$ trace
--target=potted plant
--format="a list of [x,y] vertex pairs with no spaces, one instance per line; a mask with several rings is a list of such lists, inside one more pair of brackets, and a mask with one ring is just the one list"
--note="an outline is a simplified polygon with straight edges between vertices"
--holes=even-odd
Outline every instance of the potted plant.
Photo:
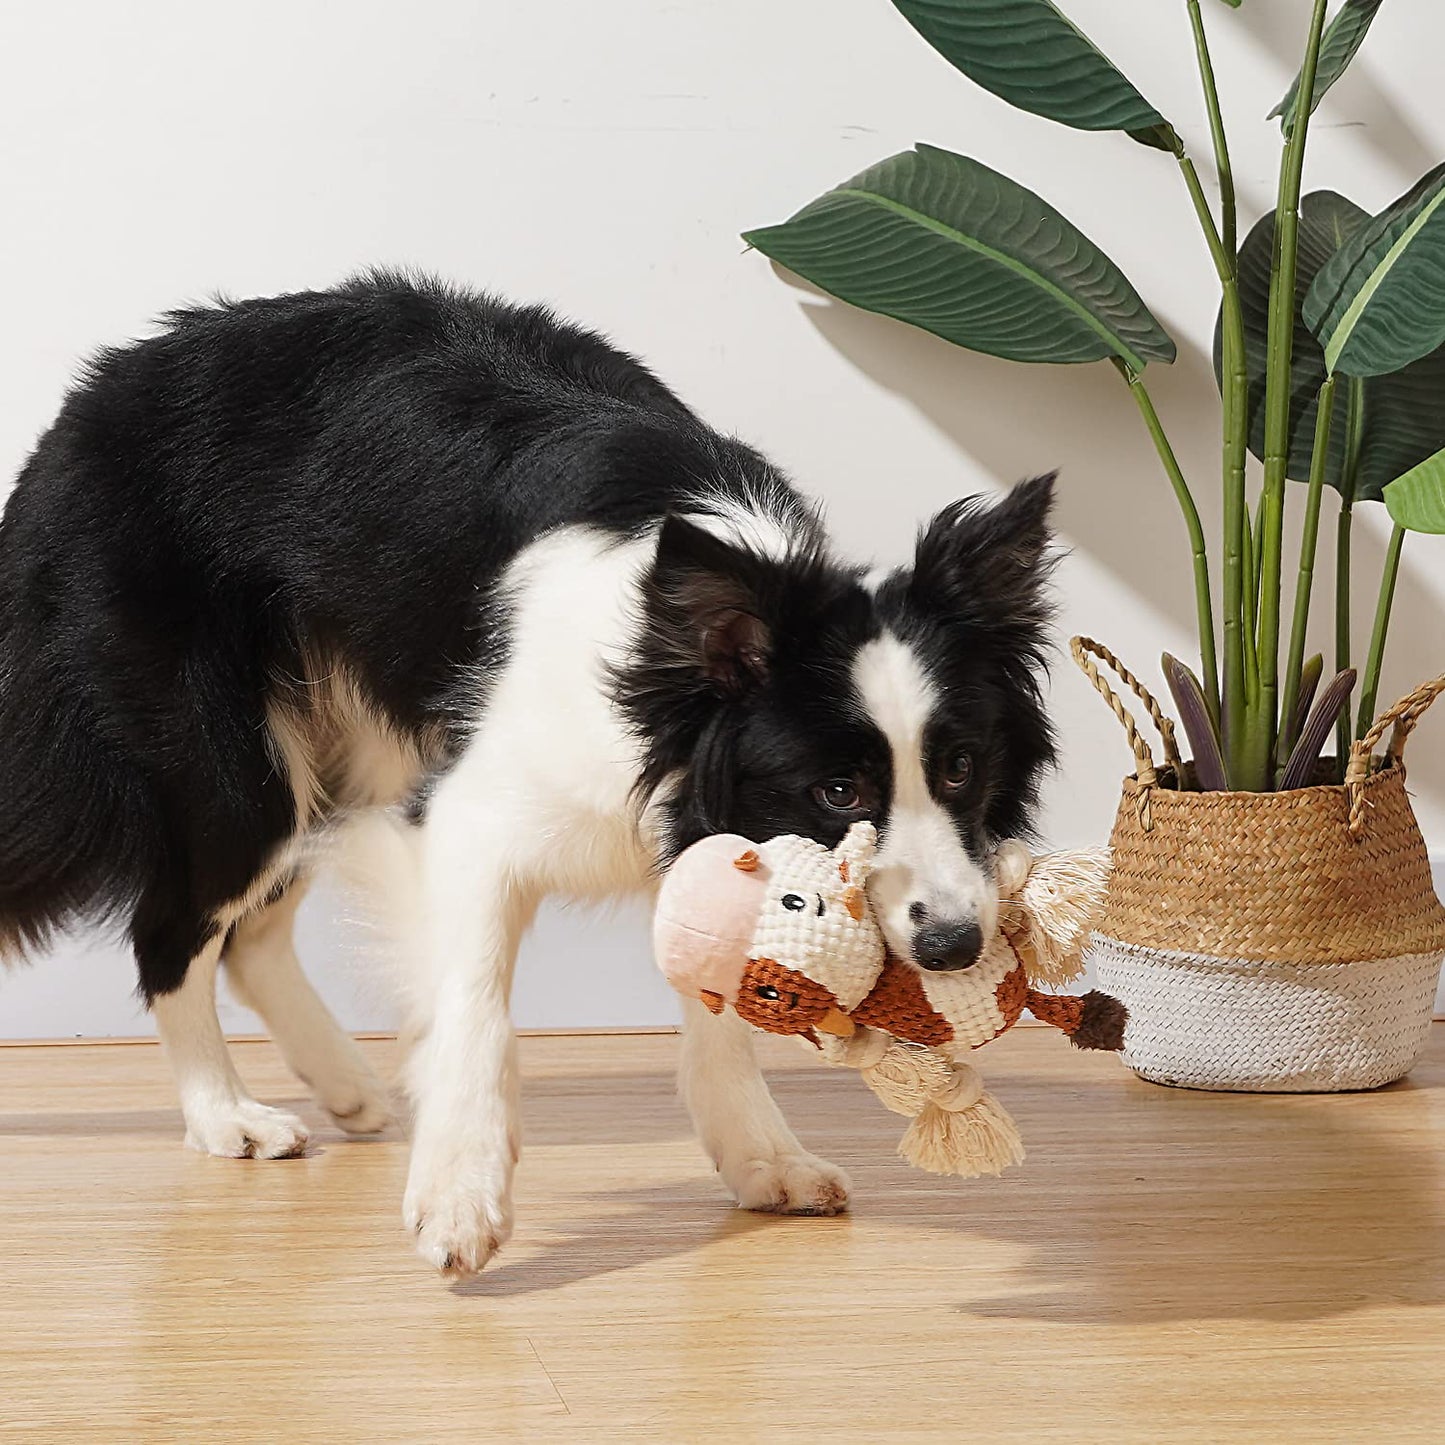
[[[1223,443],[1219,590],[1195,499],[1145,384],[1148,365],[1173,361],[1176,347],[1117,265],[1042,198],[978,160],[925,144],[881,161],[778,224],[745,233],[750,245],[838,298],[910,323],[969,349],[1033,364],[1109,361],[1133,396],[1182,512],[1191,555],[1200,652],[1197,670],[1166,654],[1162,667],[1193,757],[1181,760],[1172,724],[1144,686],[1101,645],[1075,638],[1074,655],[1125,725],[1136,758],[1114,827],[1115,876],[1092,954],[1104,985],[1131,1006],[1127,1061],[1157,1081],[1245,1090],[1375,1086],[1406,1073],[1424,1044],[1445,940],[1445,921],[1404,786],[1403,744],[1445,677],[1374,716],[1401,548],[1408,530],[1445,532],[1445,164],[1374,217],[1333,191],[1301,192],[1310,116],[1364,41],[1382,0],[1312,1],[1298,76],[1274,110],[1283,136],[1276,206],[1238,242],[1235,193],[1201,0],[1185,0],[1208,115],[1219,196],[1216,212],[1184,144],[1167,119],[1050,0],[891,0],[916,31],[963,74],[1009,104],[1084,131],[1119,131],[1176,163],[1222,292],[1215,344]],[[1382,500],[1394,523],[1363,673],[1350,653],[1350,538],[1355,507]],[[1324,489],[1339,492],[1334,660],[1305,654]],[[1286,618],[1284,519],[1292,482],[1300,483],[1304,530],[1291,611]],[[1159,761],[1095,663],[1110,665],[1152,717],[1163,738]]]

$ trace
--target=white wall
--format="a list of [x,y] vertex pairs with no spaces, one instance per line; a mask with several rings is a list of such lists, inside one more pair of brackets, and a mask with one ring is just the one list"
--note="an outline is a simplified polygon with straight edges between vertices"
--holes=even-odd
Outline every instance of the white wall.
[[[523,298],[547,298],[644,355],[712,420],[757,442],[827,503],[837,537],[856,554],[902,559],[920,519],[952,497],[1062,465],[1063,626],[1106,638],[1144,669],[1166,648],[1189,652],[1191,594],[1177,514],[1127,396],[1109,367],[1031,370],[978,357],[787,284],[736,239],[743,227],[780,219],[821,190],[920,137],[977,155],[1039,189],[1119,259],[1180,343],[1180,363],[1150,381],[1201,497],[1211,497],[1217,443],[1207,348],[1215,307],[1210,269],[1170,160],[1119,137],[1082,135],[1009,110],[948,69],[881,0],[733,0],[724,6],[666,0],[302,3],[102,5],[53,0],[0,11],[0,253],[8,289],[0,348],[0,477],[13,476],[84,352],[137,334],[156,312],[184,300],[323,285],[374,261],[412,263]],[[1445,153],[1438,70],[1445,16],[1423,0],[1385,7],[1367,47],[1318,118],[1309,176],[1377,209]],[[528,1025],[667,1021],[672,1003],[650,973],[640,914],[607,919],[549,916],[520,969],[518,1015]],[[1272,0],[1233,12],[1210,1],[1246,224],[1266,205],[1277,163],[1278,133],[1262,120],[1291,74],[1306,0]],[[53,965],[9,978],[0,989],[0,1036],[142,1031],[127,964],[77,942]],[[1048,797],[1048,835],[1062,846],[1104,837],[1128,756],[1114,721],[1063,661],[1052,693],[1066,754]],[[1067,0],[1065,7],[1136,79],[1208,165],[1184,6],[1121,7],[1108,0]],[[1445,547],[1417,538],[1407,548],[1387,695],[1444,669]],[[385,1022],[386,1012],[355,983],[370,947],[323,897],[308,905],[305,952],[351,1025]],[[1411,778],[1428,835],[1445,848],[1445,717],[1416,738]],[[1357,546],[1362,577],[1378,568],[1382,519],[1371,517]]]

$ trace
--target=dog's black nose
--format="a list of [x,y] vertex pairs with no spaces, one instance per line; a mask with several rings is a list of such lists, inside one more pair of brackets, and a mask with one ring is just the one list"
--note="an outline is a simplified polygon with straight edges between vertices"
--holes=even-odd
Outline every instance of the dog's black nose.
[[958,971],[972,966],[978,959],[983,947],[983,932],[975,920],[943,920],[928,922],[917,930],[913,939],[913,955],[920,967],[930,971]]

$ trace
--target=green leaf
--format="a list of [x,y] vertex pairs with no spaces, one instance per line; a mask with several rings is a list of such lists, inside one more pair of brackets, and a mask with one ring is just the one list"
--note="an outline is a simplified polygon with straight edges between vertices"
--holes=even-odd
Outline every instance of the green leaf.
[[[1444,346],[1398,372],[1364,380],[1364,429],[1356,483],[1356,499],[1379,501],[1384,485],[1445,445],[1445,350]],[[1303,197],[1301,204],[1287,477],[1307,481],[1313,442],[1318,393],[1326,375],[1323,349],[1299,315],[1300,305],[1323,265],[1370,220],[1368,213],[1337,193],[1322,190]],[[1246,330],[1246,357],[1249,381],[1249,448],[1258,458],[1263,455],[1268,303],[1275,217],[1271,211],[1250,231],[1239,252],[1239,283]],[[1338,387],[1326,475],[1328,485],[1340,489],[1345,455],[1347,389]],[[1220,368],[1220,330],[1215,328],[1215,370]]]
[[979,85],[1018,108],[1085,131],[1122,130],[1142,144],[1177,152],[1180,143],[1168,122],[1088,38],[1049,0],[892,0],[899,12],[942,56]]
[[[1344,72],[1360,47],[1383,0],[1347,0],[1322,37],[1311,109],[1312,115],[1325,94]],[[1270,118],[1280,115],[1282,129],[1287,136],[1292,131],[1297,117],[1297,104],[1300,78],[1297,74],[1284,97],[1269,114]]]
[[1387,485],[1384,491],[1384,499],[1391,518],[1397,525],[1412,531],[1438,534],[1445,533],[1445,449],[1442,449]]
[[1376,376],[1398,370],[1445,343],[1445,166],[1435,167],[1403,196],[1352,236],[1318,273],[1305,300],[1302,316],[1323,345],[1328,369],[1350,376]]
[[1232,8],[1240,8],[1243,0],[1223,0],[1224,3]]
[[844,301],[905,321],[971,350],[1025,362],[1080,363],[1116,356],[1138,371],[1150,360],[1173,361],[1176,348],[1116,265],[1063,216],[1026,188],[972,159],[924,144],[885,160],[810,203],[785,223],[745,233],[744,239],[771,258]]

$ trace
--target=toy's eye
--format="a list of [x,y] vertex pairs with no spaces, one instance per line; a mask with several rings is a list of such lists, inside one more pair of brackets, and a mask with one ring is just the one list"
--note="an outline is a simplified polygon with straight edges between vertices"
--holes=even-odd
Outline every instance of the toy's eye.
[[794,893],[789,893],[782,896],[781,902],[784,908],[790,911],[803,911],[806,907],[806,901],[801,895]]
[[780,996],[779,992],[776,987],[769,985],[758,986],[756,991],[758,997],[766,1000],[773,1001],[779,1000]]

